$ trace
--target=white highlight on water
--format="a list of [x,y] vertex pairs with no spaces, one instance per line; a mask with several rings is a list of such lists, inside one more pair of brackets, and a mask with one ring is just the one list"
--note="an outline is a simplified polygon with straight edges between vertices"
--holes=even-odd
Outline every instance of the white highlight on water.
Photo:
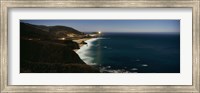
[[91,43],[95,41],[99,38],[93,38],[85,41],[87,44],[86,44],[80,47],[80,49],[75,52],[79,55],[79,56],[86,64],[91,65],[95,65],[97,64],[93,62],[94,58],[88,56],[91,55],[91,52],[88,50],[94,45]]
[[99,39],[110,39],[108,38],[104,38],[100,37],[98,38],[94,38],[84,41],[88,44],[86,44],[80,47],[80,49],[75,52],[79,55],[79,56],[86,64],[91,65],[96,65],[96,63],[94,63],[94,58],[90,57],[92,55],[91,51],[89,51],[90,48],[94,46],[96,46],[91,43]]

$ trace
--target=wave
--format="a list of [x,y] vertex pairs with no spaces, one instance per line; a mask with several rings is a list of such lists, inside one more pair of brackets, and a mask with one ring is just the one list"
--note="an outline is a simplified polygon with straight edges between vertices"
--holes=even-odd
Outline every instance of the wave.
[[94,62],[94,58],[90,56],[92,56],[91,50],[90,52],[91,47],[96,47],[100,45],[95,45],[91,43],[93,42],[100,39],[111,39],[109,38],[97,37],[99,38],[93,38],[85,41],[87,44],[80,47],[80,49],[75,52],[79,55],[79,56],[86,64],[91,65],[98,65]]
[[79,55],[79,56],[86,64],[91,65],[95,65],[97,64],[93,62],[94,60],[95,59],[91,57],[91,52],[88,50],[93,46],[95,46],[91,43],[93,42],[99,39],[100,38],[93,38],[85,41],[87,44],[80,47],[80,49],[75,52]]
[[111,38],[100,37],[97,39],[109,39]]
[[139,73],[137,71],[139,70],[137,68],[127,69],[126,70],[126,66],[123,70],[123,68],[121,69],[114,69],[110,66],[100,66],[99,68],[101,73]]
[[109,69],[106,67],[101,67],[100,70],[101,73],[132,73],[130,71],[123,69]]

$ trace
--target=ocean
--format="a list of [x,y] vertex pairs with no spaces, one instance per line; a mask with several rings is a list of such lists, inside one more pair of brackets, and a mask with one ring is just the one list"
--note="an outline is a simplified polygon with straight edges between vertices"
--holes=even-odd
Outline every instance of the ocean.
[[77,53],[83,61],[87,64],[97,68],[98,69],[103,73],[180,73],[180,34],[178,33],[103,33],[100,37],[91,39],[86,41],[87,45],[82,46],[77,52]]

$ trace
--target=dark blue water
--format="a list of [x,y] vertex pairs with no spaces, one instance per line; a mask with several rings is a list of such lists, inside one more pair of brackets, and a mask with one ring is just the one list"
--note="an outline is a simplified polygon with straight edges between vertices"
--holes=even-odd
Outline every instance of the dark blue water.
[[88,56],[93,58],[92,62],[96,63],[97,67],[102,71],[100,72],[115,72],[122,73],[126,72],[133,73],[180,73],[180,34],[176,33],[123,33],[104,33],[101,37],[101,39],[97,39],[96,41],[91,42],[93,46],[89,48],[90,54]]

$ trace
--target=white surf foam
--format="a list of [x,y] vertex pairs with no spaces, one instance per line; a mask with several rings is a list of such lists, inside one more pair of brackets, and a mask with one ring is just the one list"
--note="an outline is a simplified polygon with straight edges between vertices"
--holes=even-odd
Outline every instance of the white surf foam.
[[91,43],[97,40],[99,38],[93,38],[85,41],[87,44],[80,47],[80,49],[76,51],[76,52],[79,56],[86,64],[91,65],[95,65],[97,64],[93,62],[94,58],[90,57],[91,56],[91,52],[88,50],[93,46],[95,46]]
[[91,65],[96,65],[96,63],[94,63],[94,58],[91,57],[92,55],[91,51],[88,50],[92,47],[96,47],[100,45],[94,45],[91,43],[99,39],[110,39],[108,38],[104,38],[100,37],[98,38],[93,38],[85,41],[87,44],[80,47],[80,49],[75,52],[79,55],[79,56],[86,64]]
[[110,73],[132,73],[130,71],[123,69],[112,69],[111,66],[106,66],[108,67],[101,67],[99,68],[101,73],[105,73],[103,72]]

